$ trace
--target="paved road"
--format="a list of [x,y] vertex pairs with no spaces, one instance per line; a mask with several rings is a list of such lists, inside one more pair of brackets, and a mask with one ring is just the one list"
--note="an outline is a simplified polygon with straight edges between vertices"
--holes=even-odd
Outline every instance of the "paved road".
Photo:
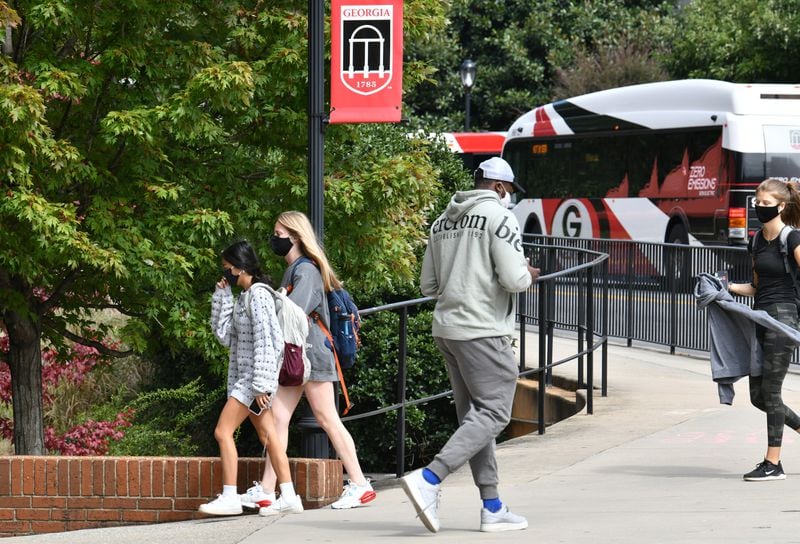
[[[733,406],[720,406],[706,360],[642,349],[611,346],[609,352],[609,397],[595,397],[595,414],[578,414],[549,428],[545,436],[531,435],[500,444],[498,453],[501,475],[501,498],[531,523],[527,531],[488,535],[478,531],[480,502],[468,471],[457,472],[444,483],[440,515],[443,530],[433,536],[419,523],[403,492],[393,479],[379,486],[377,499],[370,506],[348,511],[318,510],[276,519],[248,516],[2,539],[2,544],[23,543],[136,544],[141,543],[244,544],[320,542],[403,543],[426,539],[452,543],[521,541],[543,543],[705,543],[800,542],[800,442],[795,432],[786,430],[783,460],[788,480],[759,483],[743,482],[740,477],[762,458],[766,445],[765,417],[749,405],[746,383],[739,382]],[[788,404],[800,408],[800,375],[789,374],[783,393]],[[571,349],[561,341],[556,342],[557,349]]]

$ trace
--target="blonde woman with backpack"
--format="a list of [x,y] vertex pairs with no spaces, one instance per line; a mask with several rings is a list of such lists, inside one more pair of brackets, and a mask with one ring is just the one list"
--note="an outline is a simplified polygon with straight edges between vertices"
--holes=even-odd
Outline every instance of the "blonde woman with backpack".
[[[352,437],[343,424],[336,409],[334,383],[339,380],[332,349],[317,321],[322,321],[327,330],[330,325],[327,302],[327,292],[342,287],[316,238],[309,220],[302,212],[288,210],[278,217],[270,243],[275,254],[285,259],[288,265],[281,283],[289,292],[289,298],[312,317],[308,341],[311,345],[308,355],[311,362],[311,372],[308,382],[299,386],[280,386],[272,405],[278,439],[285,451],[288,441],[288,430],[291,417],[304,393],[318,424],[324,430],[341,460],[349,479],[340,498],[330,506],[335,509],[347,509],[363,506],[375,499],[376,495],[371,485],[362,472]],[[258,503],[262,501],[273,501],[276,475],[268,462],[262,480],[256,483],[241,498],[243,503]],[[280,497],[269,506],[260,509],[259,513],[266,516],[280,514],[283,508]]]
[[[294,490],[284,445],[278,440],[271,406],[278,388],[278,358],[284,342],[277,320],[273,298],[266,290],[252,288],[258,283],[265,283],[255,251],[245,240],[227,247],[222,254],[223,277],[218,281],[212,298],[211,327],[218,340],[230,350],[227,385],[227,400],[220,415],[214,433],[220,449],[223,491],[217,498],[199,507],[199,512],[210,515],[236,515],[242,513],[242,502],[236,488],[238,456],[234,436],[236,429],[249,417],[267,447],[272,470],[276,471],[284,507],[283,512],[298,513],[304,511],[301,500]],[[235,285],[243,290],[241,297],[234,298],[232,289]]]

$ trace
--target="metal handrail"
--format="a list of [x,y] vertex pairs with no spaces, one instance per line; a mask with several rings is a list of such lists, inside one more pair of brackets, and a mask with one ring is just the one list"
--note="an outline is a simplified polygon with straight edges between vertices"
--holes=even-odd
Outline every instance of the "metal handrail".
[[[574,247],[526,243],[522,245],[527,249],[538,249],[549,251],[559,250],[593,256],[592,260],[558,271],[542,275],[534,282],[539,289],[539,317],[529,316],[522,309],[518,313],[520,328],[520,377],[539,372],[538,419],[539,434],[544,434],[545,422],[544,403],[547,375],[556,366],[578,359],[578,383],[582,382],[583,357],[587,356],[587,412],[592,413],[593,352],[602,345],[602,396],[607,395],[607,339],[604,318],[602,334],[597,338],[593,324],[593,311],[586,312],[587,324],[577,323],[580,333],[579,348],[576,354],[558,361],[552,361],[552,348],[547,355],[543,350],[543,346],[552,345],[553,328],[546,318],[547,306],[543,305],[551,285],[558,279],[572,275],[588,277],[585,282],[587,305],[591,310],[594,296],[594,288],[592,280],[592,269],[607,262],[608,254]],[[422,404],[452,395],[452,390],[409,401],[406,397],[406,349],[408,309],[435,300],[432,296],[367,308],[359,312],[362,317],[385,311],[396,311],[400,312],[397,387],[398,402],[375,410],[342,418],[343,422],[354,421],[398,410],[396,441],[396,473],[399,478],[404,473],[406,408]],[[525,369],[525,324],[528,319],[539,320],[539,368]],[[518,308],[526,307],[525,298],[533,292],[533,286],[528,291],[520,294]],[[607,308],[608,286],[604,281],[604,307]],[[588,339],[588,347],[583,349],[583,336]]]

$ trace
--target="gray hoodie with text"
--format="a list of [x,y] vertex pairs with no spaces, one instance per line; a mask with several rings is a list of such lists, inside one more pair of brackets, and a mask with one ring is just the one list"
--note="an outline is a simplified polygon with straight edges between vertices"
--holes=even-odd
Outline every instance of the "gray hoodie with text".
[[456,340],[463,340],[512,335],[515,325],[515,293],[527,290],[532,281],[522,249],[522,240],[518,222],[513,214],[502,205],[496,192],[488,190],[457,191],[445,211],[431,226],[429,239],[423,262],[420,283],[422,294],[437,298],[432,327],[433,336]]

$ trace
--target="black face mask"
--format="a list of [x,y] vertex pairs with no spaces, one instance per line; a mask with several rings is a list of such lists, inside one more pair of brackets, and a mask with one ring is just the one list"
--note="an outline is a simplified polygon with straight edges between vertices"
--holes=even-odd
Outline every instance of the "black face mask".
[[283,257],[287,255],[294,245],[291,241],[289,237],[284,238],[273,235],[270,240],[270,244],[273,251],[276,255]]
[[770,221],[779,215],[779,204],[774,206],[755,206],[755,211],[758,219],[762,224]]
[[223,274],[230,287],[237,285],[238,281],[239,275],[234,275],[229,267],[223,270]]

